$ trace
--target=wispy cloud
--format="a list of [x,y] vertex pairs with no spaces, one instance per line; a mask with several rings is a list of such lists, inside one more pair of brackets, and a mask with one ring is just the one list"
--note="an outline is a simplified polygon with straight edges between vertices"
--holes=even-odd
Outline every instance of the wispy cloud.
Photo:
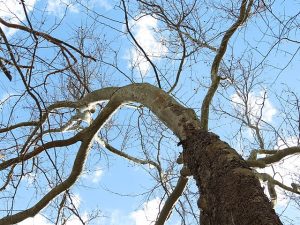
[[97,169],[90,174],[83,174],[82,178],[91,182],[95,184],[99,183],[103,175],[103,170],[100,168],[95,168]]
[[[77,216],[73,215],[72,215],[65,224],[66,225],[80,225],[84,224],[82,222]],[[81,214],[81,218],[83,221],[87,221],[89,220],[88,217],[88,213],[85,212],[85,214],[84,212],[82,216]],[[87,224],[86,222],[85,224]]]
[[[53,225],[53,223],[48,221],[45,217],[40,214],[35,215],[37,216],[31,217],[17,224],[18,225]],[[82,223],[80,219],[77,216],[73,215],[71,216],[70,216],[66,222],[65,225],[82,225]],[[84,213],[81,217],[83,221],[87,221],[88,219],[88,214],[86,213]]]
[[81,202],[81,198],[79,194],[74,194],[72,195],[71,196],[71,200],[75,208],[78,208],[80,206]]
[[47,12],[50,14],[57,16],[59,16],[63,15],[67,7],[71,12],[76,13],[80,12],[79,11],[79,8],[69,0],[48,0],[47,8]]
[[238,113],[242,114],[246,113],[249,117],[252,124],[253,124],[257,123],[259,118],[267,122],[271,122],[272,121],[274,116],[277,112],[276,108],[274,107],[263,91],[261,91],[257,94],[251,92],[248,94],[247,105],[245,105],[245,101],[238,93],[234,94],[230,97],[233,102],[234,108],[236,109]]
[[[112,211],[105,213],[108,215],[107,216],[100,219],[100,223],[98,224],[119,225],[119,224],[126,225],[154,225],[156,221],[158,215],[164,203],[160,198],[155,198],[146,202],[142,205],[141,209],[136,210],[128,213],[128,211],[124,211],[124,209],[116,209]],[[176,219],[171,219],[170,224],[179,225],[181,221],[178,221],[178,218],[174,218]]]
[[131,225],[133,224],[132,221],[125,212],[117,209],[114,210],[106,214],[108,215],[108,216],[100,218],[99,225],[101,224],[114,225],[120,225],[118,224],[127,225]]
[[[53,225],[53,223],[48,221],[42,214],[37,214],[36,216],[32,217],[29,218],[17,224],[18,225]],[[82,221],[76,216],[75,215],[71,215],[66,222],[65,225],[82,225]],[[72,202],[77,209],[79,207],[81,203],[81,199],[79,194],[75,194],[71,196]],[[88,214],[89,213],[85,212],[81,215],[81,219],[84,221],[87,221],[88,219]]]
[[[151,61],[158,61],[160,57],[161,57],[167,54],[167,48],[164,44],[163,38],[161,36],[157,35],[156,31],[158,27],[158,21],[154,18],[149,15],[141,15],[137,21],[131,20],[130,22],[130,26],[135,38],[139,44],[147,54]],[[147,74],[150,68],[150,64],[144,56],[144,54],[136,47],[132,47],[128,52],[127,58],[129,62],[129,67],[138,69],[143,77]]]
[[92,178],[92,182],[95,183],[99,183],[100,180],[102,176],[103,172],[102,170],[98,170],[94,172]]
[[106,10],[108,10],[112,9],[112,6],[110,2],[106,0],[95,0],[91,2],[95,2],[95,4],[99,4],[98,5]]
[[32,225],[36,224],[41,225],[52,225],[52,223],[51,223],[44,217],[40,214],[38,214],[34,217],[32,217],[25,220],[17,224],[18,225]]
[[[0,3],[0,17],[12,23],[16,23],[18,24],[23,21],[24,21],[26,17],[23,8],[22,4],[20,4],[20,2],[16,0],[11,0],[7,1],[5,0],[1,0]],[[33,10],[33,8],[36,2],[36,0],[29,0],[25,1],[26,8],[28,13]],[[14,29],[8,28],[2,25],[0,25],[1,27],[4,31],[7,36],[11,36],[18,30]]]
[[108,11],[112,9],[115,2],[114,0],[109,1],[107,0],[83,0],[79,3],[81,4],[85,6],[85,7],[89,9],[93,9],[97,11],[102,10]]
[[130,214],[130,217],[135,221],[135,225],[150,225],[154,224],[157,218],[157,216],[163,204],[159,198],[155,198],[155,199],[149,201],[143,204],[143,208],[139,210],[135,211]]

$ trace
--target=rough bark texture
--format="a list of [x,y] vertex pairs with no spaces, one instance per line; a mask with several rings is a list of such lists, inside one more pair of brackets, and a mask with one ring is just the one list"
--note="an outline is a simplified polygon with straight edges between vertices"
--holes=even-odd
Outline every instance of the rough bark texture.
[[184,153],[183,151],[184,162],[189,168],[197,183],[201,197],[198,201],[198,206],[200,210],[200,217],[201,225],[277,225],[282,224],[272,207],[271,203],[265,195],[259,181],[254,175],[249,167],[239,154],[226,143],[220,140],[218,136],[212,133],[198,130],[199,131],[190,131],[187,139],[183,143]]

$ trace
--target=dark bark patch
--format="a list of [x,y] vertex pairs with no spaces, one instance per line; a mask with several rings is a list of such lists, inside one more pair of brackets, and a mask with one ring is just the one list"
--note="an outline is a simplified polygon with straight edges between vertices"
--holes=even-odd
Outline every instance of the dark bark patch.
[[243,158],[225,142],[221,141],[218,136],[210,132],[199,130],[191,130],[188,131],[189,135],[186,140],[182,142],[184,150],[183,153],[183,159],[185,164],[190,170],[195,180],[200,192],[200,197],[198,204],[201,211],[201,216],[200,220],[202,225],[277,225],[282,224],[272,207],[271,203],[264,194],[259,182]]

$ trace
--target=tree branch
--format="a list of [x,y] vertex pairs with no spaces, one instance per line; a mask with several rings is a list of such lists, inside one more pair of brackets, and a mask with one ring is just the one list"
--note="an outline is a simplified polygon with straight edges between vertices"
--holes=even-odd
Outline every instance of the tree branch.
[[[82,52],[73,46],[65,42],[51,36],[49,34],[34,30],[25,26],[24,26],[17,24],[7,22],[1,18],[0,19],[0,23],[7,27],[24,31],[31,33],[37,36],[39,36],[52,43],[56,45],[61,47],[66,50],[65,46],[73,50],[78,53],[82,56],[86,58],[89,58],[95,61],[96,61],[96,59],[90,56],[86,55]],[[68,53],[70,53],[69,50]]]
[[276,185],[288,191],[298,194],[300,194],[300,192],[296,190],[292,187],[289,187],[274,179],[273,177],[266,173],[259,173],[255,172],[255,174],[260,180],[265,181],[271,182],[274,185]]
[[119,150],[115,148],[105,141],[101,139],[98,137],[96,137],[95,140],[102,145],[111,152],[122,157],[127,159],[135,163],[141,164],[143,165],[148,164],[154,166],[161,174],[162,170],[161,167],[155,162],[151,160],[142,160],[138,158],[134,157]]
[[66,180],[62,182],[50,191],[38,202],[30,208],[18,213],[0,219],[0,224],[14,224],[22,221],[27,218],[35,216],[41,209],[48,205],[51,200],[64,191],[70,188],[77,180],[81,173],[88,154],[88,152],[93,142],[92,141],[95,135],[104,123],[108,120],[111,115],[120,105],[117,99],[114,101],[110,101],[105,107],[95,120],[94,123],[89,126],[84,132],[80,133],[81,140],[82,142],[80,147],[78,151],[73,165],[72,170],[69,176]]
[[230,39],[234,33],[238,28],[240,26],[244,23],[249,16],[250,12],[253,2],[253,0],[247,1],[249,0],[243,0],[240,7],[240,13],[237,21],[226,31],[224,35],[217,53],[214,59],[213,63],[211,67],[211,80],[212,82],[203,101],[201,109],[201,129],[208,130],[209,107],[210,107],[212,99],[219,85],[220,80],[220,76],[218,76],[218,72],[220,64],[221,61],[226,51],[228,43]]
[[[63,107],[68,106],[77,107],[81,105],[88,105],[91,103],[98,102],[105,99],[110,100],[92,124],[83,131],[74,136],[71,140],[75,141],[74,137],[79,136],[82,143],[74,163],[72,171],[69,177],[45,195],[36,205],[24,211],[4,218],[0,220],[0,224],[15,223],[19,222],[31,216],[35,215],[44,207],[56,196],[70,187],[77,179],[81,172],[85,158],[94,136],[97,132],[109,118],[117,108],[118,108],[123,104],[129,102],[137,102],[146,106],[178,136],[180,140],[184,140],[188,134],[189,129],[199,129],[200,127],[196,115],[194,111],[183,106],[162,90],[149,84],[133,84],[118,88],[106,88],[87,94],[84,98],[77,102],[59,102],[50,106],[49,109],[56,107]],[[168,200],[160,221],[167,217],[163,215],[169,215],[171,209],[181,194],[187,182],[187,178],[181,176],[176,187]],[[26,158],[31,157],[43,150],[45,146],[39,148],[37,150],[17,159],[18,160],[23,160],[26,155]],[[50,142],[47,147],[54,147],[53,144],[66,144],[66,141],[58,141]],[[12,163],[17,162],[13,159],[8,162],[2,164],[0,168],[5,168]]]
[[173,191],[168,197],[157,219],[155,225],[163,225],[169,217],[172,211],[172,209],[181,195],[185,188],[187,184],[188,180],[188,178],[184,176],[180,176],[177,182],[176,186]]
[[[269,165],[271,164],[279,161],[287,156],[289,156],[295,154],[300,153],[300,148],[299,146],[297,147],[291,147],[280,150],[274,151],[276,150],[253,150],[248,160],[246,161],[250,167],[253,167],[264,168]],[[257,152],[259,154],[272,154],[271,156],[267,156],[263,158],[256,159]]]
[[124,8],[125,20],[126,28],[130,36],[138,48],[143,54],[147,60],[150,64],[153,69],[158,85],[159,88],[161,88],[161,85],[159,77],[156,66],[155,65],[147,54],[143,48],[138,42],[135,38],[131,31],[130,31],[128,18],[127,11],[126,7],[125,2],[126,1],[122,0],[123,10]]

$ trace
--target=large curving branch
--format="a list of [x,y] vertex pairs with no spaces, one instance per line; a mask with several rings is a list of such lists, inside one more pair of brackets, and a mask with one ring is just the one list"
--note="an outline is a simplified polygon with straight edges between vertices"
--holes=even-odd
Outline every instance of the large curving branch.
[[73,166],[72,171],[68,178],[50,191],[38,202],[33,206],[30,208],[18,213],[4,217],[4,218],[0,219],[0,225],[15,224],[35,215],[42,209],[49,204],[51,200],[55,198],[58,195],[72,186],[78,178],[82,171],[86,156],[91,144],[89,141],[84,141],[81,145],[77,154]]
[[[119,89],[115,91],[112,99],[121,99],[118,101],[123,103],[130,102],[137,102],[142,104],[147,107],[170,129],[171,129],[180,140],[185,140],[188,134],[188,127],[192,128],[199,129],[200,125],[196,115],[192,109],[188,109],[181,105],[165,92],[158,88],[149,84],[143,83],[145,84],[132,84]],[[181,195],[187,183],[188,179],[184,176],[180,176],[175,188],[164,205],[157,221],[156,225],[163,224],[167,220],[169,215],[171,211],[178,199]],[[90,93],[86,96],[86,100],[92,100],[97,101],[98,97],[100,97],[96,95],[100,95],[104,98],[105,91],[100,90],[95,92]]]
[[72,103],[77,107],[81,105],[87,105],[101,101],[110,100],[109,103],[113,102],[119,106],[119,107],[123,104],[130,102],[136,102],[141,104],[150,109],[169,129],[173,131],[176,136],[181,140],[185,140],[187,136],[187,129],[185,128],[192,127],[195,129],[200,129],[200,124],[194,111],[194,110],[187,108],[180,104],[165,92],[159,88],[147,83],[136,83],[121,87],[112,87],[100,89],[89,93],[76,104]]
[[48,142],[43,145],[37,147],[32,151],[20,156],[6,160],[0,163],[0,171],[5,169],[17,163],[27,160],[36,156],[42,152],[48,149],[56,147],[63,147],[71,145],[81,140],[81,137],[82,133],[78,133],[78,134],[68,139],[64,140],[59,140]]
[[[111,101],[114,99],[120,99],[119,101],[123,103],[134,101],[142,104],[147,107],[169,128],[175,133],[180,140],[185,140],[187,136],[188,128],[192,128],[199,129],[200,125],[194,110],[188,109],[181,105],[165,92],[158,88],[149,84],[132,84],[119,89],[115,92]],[[175,188],[168,198],[161,211],[160,215],[157,220],[156,225],[163,225],[170,215],[171,211],[178,199],[181,195],[188,181],[188,178],[184,176],[180,176]],[[93,99],[97,100],[97,94],[101,95],[104,93],[100,90],[97,92],[91,93],[86,96],[86,99]]]
[[[192,109],[188,109],[181,105],[169,95],[160,89],[149,84],[132,84],[121,88],[106,88],[95,91],[88,94],[82,99],[76,103],[72,102],[60,102],[55,104],[56,108],[69,106],[77,107],[81,105],[87,105],[104,100],[109,100],[108,104],[105,107],[90,126],[81,132],[77,134],[82,142],[73,165],[72,170],[68,178],[50,191],[38,202],[30,208],[19,213],[13,214],[0,219],[0,225],[17,223],[27,218],[35,215],[43,208],[54,198],[58,195],[72,186],[81,174],[88,151],[92,143],[94,136],[103,125],[118,108],[123,104],[129,102],[137,102],[142,104],[149,108],[161,121],[175,133],[180,140],[185,140],[188,135],[189,129],[200,129],[200,125],[195,113]],[[168,206],[172,205],[173,206],[185,187],[185,185],[181,185],[176,187],[173,194],[175,201],[172,200]],[[183,178],[180,180],[184,180],[187,178]]]
[[111,115],[120,105],[118,101],[110,101],[100,114],[95,120],[91,126],[87,128],[84,132],[80,133],[82,143],[78,151],[75,159],[73,165],[71,172],[69,176],[66,180],[62,182],[50,191],[39,201],[35,205],[30,208],[18,213],[4,217],[4,218],[0,219],[0,225],[14,224],[22,221],[30,217],[34,216],[42,209],[50,203],[50,201],[64,191],[70,188],[76,181],[79,177],[82,171],[90,148],[93,142],[92,141],[95,135],[104,123],[108,120]]

